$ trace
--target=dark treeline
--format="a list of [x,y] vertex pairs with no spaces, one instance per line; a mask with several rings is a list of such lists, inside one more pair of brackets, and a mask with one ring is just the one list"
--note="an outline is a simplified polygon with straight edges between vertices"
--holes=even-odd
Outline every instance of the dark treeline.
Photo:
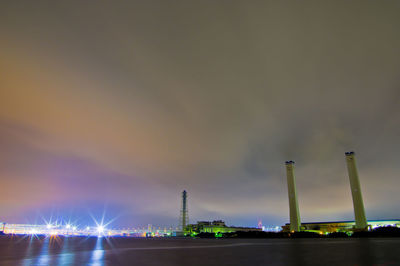
[[336,232],[323,235],[313,232],[309,232],[305,231],[292,233],[278,232],[249,231],[247,232],[237,232],[217,234],[211,233],[200,233],[195,237],[204,238],[214,238],[218,237],[225,238],[345,238],[349,237],[353,238],[368,237],[400,237],[400,228],[388,226],[389,227],[382,227],[376,228],[370,231],[364,231],[354,232],[350,237],[347,233],[341,232]]
[[400,228],[396,227],[388,226],[386,227],[380,227],[376,228],[371,231],[364,231],[356,232],[351,236],[354,237],[400,237]]

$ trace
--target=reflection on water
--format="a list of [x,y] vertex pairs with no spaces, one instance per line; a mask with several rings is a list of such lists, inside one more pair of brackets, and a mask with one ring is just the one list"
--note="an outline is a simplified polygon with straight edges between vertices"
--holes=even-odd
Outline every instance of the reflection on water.
[[73,254],[60,254],[56,257],[58,257],[57,264],[58,265],[73,265],[74,263],[74,259],[75,255]]
[[103,248],[103,238],[89,239],[76,239],[67,237],[62,239],[53,237],[44,237],[46,238],[33,240],[31,239],[27,240],[29,244],[28,244],[24,253],[24,258],[21,264],[26,266],[31,265],[89,265],[100,266],[104,265],[104,256],[105,252]]
[[49,265],[50,261],[50,258],[48,254],[49,250],[49,242],[50,244],[49,238],[45,238],[41,248],[40,255],[38,256],[36,262],[35,260],[33,265]]
[[75,254],[70,252],[70,240],[69,238],[65,238],[63,242],[63,245],[61,253],[56,257],[58,257],[57,261],[57,265],[70,265],[74,264],[74,260]]
[[[33,242],[34,236],[29,236],[29,240],[27,241],[29,241],[28,248],[26,250],[25,257],[28,258],[32,256],[33,256],[34,249],[34,245]],[[27,265],[26,263],[25,265]]]
[[255,239],[220,239],[216,240],[200,239],[161,239],[107,238],[59,237],[13,238],[6,236],[0,238],[0,265],[135,265],[174,265],[179,264],[194,265],[285,265],[399,265],[400,257],[400,238],[386,239]]
[[96,245],[93,251],[92,252],[90,260],[87,265],[100,266],[104,265],[104,254],[105,252],[103,248],[103,239],[100,237],[98,237],[96,243]]
[[288,251],[289,256],[284,257],[285,264],[290,265],[307,265],[307,262],[305,261],[306,257],[302,255],[308,251],[305,249],[309,248],[303,244],[301,240],[299,242],[299,239],[295,239],[294,241],[290,241],[289,244],[289,248],[288,246],[289,252]]
[[369,239],[364,239],[360,238],[362,239],[357,239],[357,258],[355,258],[355,261],[357,261],[361,263],[361,265],[376,265],[375,260],[374,251],[375,250],[371,248],[371,244]]

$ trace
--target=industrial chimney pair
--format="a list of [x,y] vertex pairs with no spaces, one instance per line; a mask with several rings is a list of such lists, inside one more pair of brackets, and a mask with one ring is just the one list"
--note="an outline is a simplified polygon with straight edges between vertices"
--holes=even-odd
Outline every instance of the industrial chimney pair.
[[[356,165],[354,152],[347,152],[345,153],[352,195],[355,217],[355,225],[356,229],[366,229],[368,225],[367,223],[359,180]],[[288,188],[289,201],[290,217],[290,231],[293,232],[300,231],[300,227],[301,225],[297,197],[296,187],[294,173],[294,161],[286,161],[287,180]]]

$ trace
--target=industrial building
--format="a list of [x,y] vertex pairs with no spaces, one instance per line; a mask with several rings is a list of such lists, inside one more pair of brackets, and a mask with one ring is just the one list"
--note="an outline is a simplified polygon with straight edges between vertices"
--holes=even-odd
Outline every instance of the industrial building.
[[350,232],[368,230],[383,226],[393,226],[400,227],[400,220],[375,220],[367,221],[364,206],[358,173],[356,165],[355,154],[354,152],[346,152],[345,155],[353,203],[355,221],[349,221],[325,222],[305,223],[301,223],[300,214],[298,204],[294,171],[294,161],[285,161],[286,169],[288,190],[290,223],[285,224],[282,228],[284,232],[311,231],[322,233],[343,232]]
[[[309,231],[318,233],[323,234],[338,232],[349,232],[353,231],[356,227],[355,221],[337,221],[335,222],[321,222],[301,223],[300,227],[300,231]],[[392,220],[373,220],[367,221],[368,229],[373,229],[379,227],[391,226],[400,227],[400,219],[394,219]],[[290,232],[290,223],[286,223],[282,228],[284,232]]]
[[242,231],[262,231],[261,228],[237,227],[231,226],[227,226],[224,221],[220,220],[210,221],[200,221],[195,224],[188,224],[189,219],[188,216],[187,197],[188,195],[185,189],[182,193],[182,201],[180,213],[179,226],[180,231],[175,232],[174,236],[195,235],[201,233],[213,233],[218,234],[235,232]]
[[196,223],[198,224],[190,224],[186,226],[185,233],[187,235],[193,235],[201,233],[213,233],[217,234],[228,233],[243,231],[241,232],[258,231],[262,231],[262,228],[242,227],[227,226],[224,221],[220,220],[209,222],[211,221],[200,221]]

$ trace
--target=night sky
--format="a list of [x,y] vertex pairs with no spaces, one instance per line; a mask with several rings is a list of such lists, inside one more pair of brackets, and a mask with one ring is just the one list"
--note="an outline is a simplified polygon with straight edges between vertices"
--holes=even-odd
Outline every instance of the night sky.
[[54,215],[83,224],[105,211],[108,219],[116,218],[113,226],[178,225],[181,190],[189,191],[189,221],[222,219],[231,225],[256,226],[259,218],[266,225],[281,225],[289,221],[285,160],[295,160],[300,213],[303,221],[354,220],[344,152],[354,150],[356,154],[367,219],[400,218],[400,1],[90,1],[0,1],[0,221],[13,223],[39,222]]

